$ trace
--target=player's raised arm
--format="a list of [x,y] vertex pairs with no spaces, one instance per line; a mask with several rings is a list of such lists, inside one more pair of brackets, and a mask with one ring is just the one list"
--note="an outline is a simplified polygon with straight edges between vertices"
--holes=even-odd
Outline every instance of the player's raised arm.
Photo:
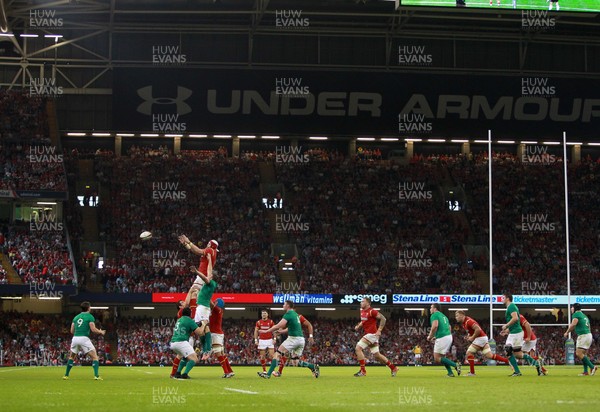
[[575,328],[578,323],[578,319],[577,318],[573,318],[572,321],[564,335],[565,338],[569,336],[569,335]]
[[205,254],[205,249],[202,249],[197,246],[192,242],[189,239],[186,235],[180,235],[178,238],[179,242],[183,245],[184,245],[186,249],[193,253],[197,255],[202,256]]

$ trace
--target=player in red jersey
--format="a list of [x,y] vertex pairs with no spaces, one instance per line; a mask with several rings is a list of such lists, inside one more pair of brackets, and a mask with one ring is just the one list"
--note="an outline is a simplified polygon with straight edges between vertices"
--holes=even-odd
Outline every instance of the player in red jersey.
[[[386,323],[386,318],[376,310],[371,308],[371,299],[365,296],[360,303],[360,312],[361,320],[354,328],[358,331],[362,326],[365,334],[357,344],[355,350],[360,366],[360,371],[353,375],[356,377],[366,376],[366,365],[364,349],[369,348],[374,357],[381,363],[386,365],[390,368],[392,377],[396,376],[398,368],[379,352],[379,339]],[[377,327],[377,320],[379,320],[379,327]]]
[[217,358],[223,369],[224,373],[223,378],[231,378],[235,375],[224,352],[224,333],[222,327],[222,321],[224,310],[224,303],[223,299],[219,298],[210,302],[211,308],[211,314],[209,320],[209,326],[211,331],[212,349],[211,355],[218,357]]
[[[524,332],[524,342],[522,348],[522,354],[525,354],[529,356],[534,360],[538,361],[541,365],[543,360],[539,358],[536,354],[537,338],[530,324],[524,316],[521,313],[519,317],[520,324]],[[544,375],[547,375],[547,371],[542,365],[541,370]],[[533,364],[529,360],[528,363]]]
[[[194,254],[201,257],[198,269],[199,273],[200,272],[207,277],[211,278],[208,273],[208,260],[207,255],[210,255],[213,269],[214,269],[216,265],[217,257],[219,251],[218,249],[219,243],[215,240],[210,240],[204,249],[202,249],[197,246],[192,242],[189,239],[186,235],[180,235],[178,239],[185,247],[188,250]],[[201,286],[203,283],[202,279],[198,276],[194,283],[199,283]]]
[[471,344],[467,350],[467,358],[470,368],[470,373],[466,376],[475,376],[475,371],[474,367],[475,359],[474,355],[478,352],[482,352],[485,358],[499,362],[509,364],[508,359],[496,354],[493,354],[489,345],[487,336],[478,323],[473,318],[466,316],[464,311],[459,310],[455,312],[455,318],[467,332],[467,336],[466,338]]
[[[193,285],[188,292],[185,300],[178,301],[177,306],[178,309],[177,318],[178,319],[182,317],[182,312],[185,307],[189,307],[191,310],[191,317],[193,320],[197,306],[196,299],[198,291],[197,287]],[[174,378],[181,360],[181,355],[177,354],[173,361],[172,370],[170,376],[172,378]],[[192,334],[190,337],[190,344],[194,347],[194,337]]]
[[[299,314],[299,320],[302,327],[306,327],[309,334],[308,341],[310,345],[314,344],[314,339],[313,334],[314,330],[312,325],[303,315]],[[282,355],[280,359],[279,367],[278,371],[273,372],[272,376],[279,377],[281,376],[287,360],[288,358]],[[276,332],[276,333],[281,334],[287,333],[287,329],[283,329]],[[305,356],[301,356],[300,360],[305,360]]]
[[259,352],[261,365],[263,369],[263,372],[266,372],[266,353],[268,353],[269,360],[273,361],[274,355],[274,344],[275,340],[272,332],[265,333],[268,329],[275,325],[274,321],[269,318],[269,313],[265,308],[261,312],[261,319],[256,322],[254,332],[254,341],[258,348]]

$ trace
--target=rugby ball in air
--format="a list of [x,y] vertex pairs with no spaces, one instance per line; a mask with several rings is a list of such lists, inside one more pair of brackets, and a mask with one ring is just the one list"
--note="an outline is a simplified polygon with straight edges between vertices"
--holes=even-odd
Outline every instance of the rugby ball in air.
[[147,240],[152,238],[152,233],[148,231],[143,231],[139,236],[141,240]]

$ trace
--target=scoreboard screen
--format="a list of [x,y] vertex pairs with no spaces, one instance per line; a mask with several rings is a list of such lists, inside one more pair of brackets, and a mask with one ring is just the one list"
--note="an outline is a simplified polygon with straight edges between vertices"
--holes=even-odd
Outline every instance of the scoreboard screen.
[[561,12],[588,12],[595,13],[600,12],[600,0],[561,0],[557,1],[549,0],[491,0],[452,0],[401,0],[401,6],[451,7],[484,8],[492,10],[504,9],[505,10],[515,9],[524,10],[544,10],[555,13],[557,9]]

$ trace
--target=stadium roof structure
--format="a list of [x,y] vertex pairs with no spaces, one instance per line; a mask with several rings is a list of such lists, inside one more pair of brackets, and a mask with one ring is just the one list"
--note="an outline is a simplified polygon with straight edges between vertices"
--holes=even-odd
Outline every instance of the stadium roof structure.
[[[600,39],[600,16],[596,13],[562,12],[550,15],[556,21],[551,29],[524,29],[520,10],[494,9],[399,7],[396,1],[382,0],[59,0],[0,0],[0,25],[3,29],[0,38],[0,85],[14,85],[24,78],[29,66],[51,65],[74,89],[93,94],[110,84],[100,81],[114,66],[145,67],[151,65],[149,59],[136,57],[134,51],[160,43],[183,44],[203,50],[186,61],[187,67],[282,67],[326,69],[419,71],[520,73],[531,71],[572,76],[600,77]],[[439,52],[440,58],[430,67],[407,68],[394,65],[395,48],[398,44],[419,44]],[[289,19],[299,21],[300,25],[288,26],[281,21]]]

